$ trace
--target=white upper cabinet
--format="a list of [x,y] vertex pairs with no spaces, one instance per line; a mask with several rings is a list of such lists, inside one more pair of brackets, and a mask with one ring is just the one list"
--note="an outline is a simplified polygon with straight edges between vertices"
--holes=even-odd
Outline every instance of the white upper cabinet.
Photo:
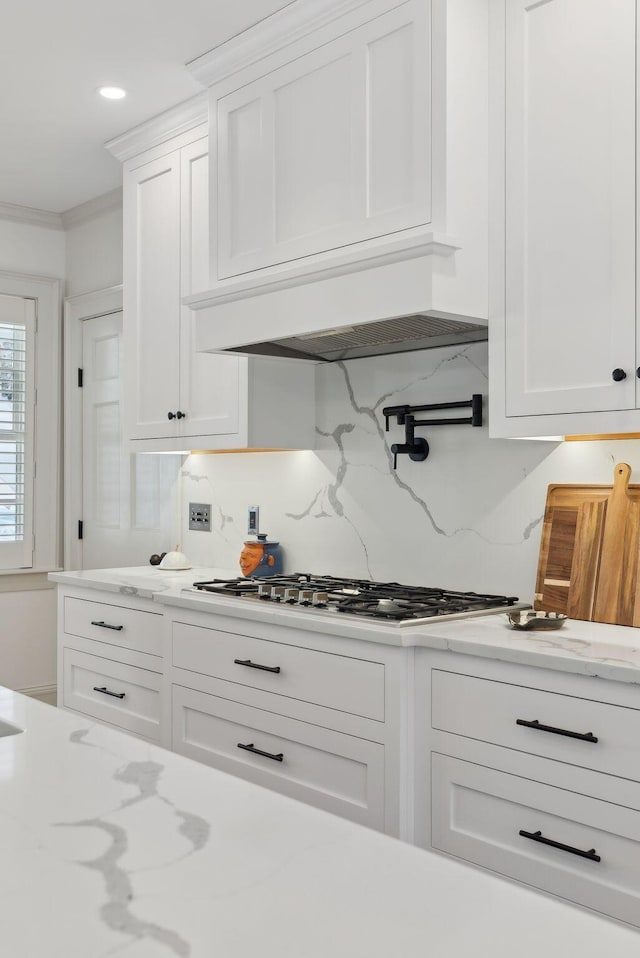
[[636,396],[636,285],[637,263],[636,232],[636,0],[498,0],[492,3],[493,79],[490,98],[492,113],[492,231],[493,265],[490,329],[492,405],[491,428],[493,435],[535,436],[636,431],[640,425]]
[[[209,162],[206,126],[200,125],[167,139],[159,145],[126,159],[124,170],[124,392],[125,434],[135,452],[186,451],[193,449],[229,449],[253,447],[308,448],[314,444],[314,369],[285,361],[250,359],[238,356],[196,352],[195,314],[181,303],[184,296],[208,282],[210,257],[209,220]],[[125,150],[136,135],[133,131],[120,145]]]
[[176,359],[180,351],[179,305],[180,301],[180,152],[166,155],[125,172],[123,201],[125,221],[124,232],[124,306],[125,404],[128,439],[165,438],[176,436],[177,421],[168,419],[168,413],[179,410],[179,366]]
[[[477,31],[477,0],[299,0],[190,64],[194,76],[209,87],[210,138],[218,162],[211,168],[210,201],[213,244],[209,284],[186,299],[199,316],[198,339],[201,349],[225,349],[419,313],[487,322],[486,225],[486,173],[487,19]],[[463,74],[467,89],[460,95]]]
[[223,278],[279,264],[430,222],[430,114],[429,27],[428,4],[422,4],[417,12],[407,2],[225,96],[213,95],[212,107],[217,113],[218,148],[217,195],[217,275]]

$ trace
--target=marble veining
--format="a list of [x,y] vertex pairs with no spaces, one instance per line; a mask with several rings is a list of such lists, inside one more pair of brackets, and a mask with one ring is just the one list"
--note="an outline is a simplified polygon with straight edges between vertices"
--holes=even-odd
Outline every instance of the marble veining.
[[[56,822],[54,827],[81,829],[96,829],[108,835],[111,844],[96,858],[79,862],[84,867],[96,871],[103,879],[107,900],[100,908],[101,919],[109,929],[125,934],[135,940],[149,940],[157,943],[179,958],[188,958],[192,951],[188,942],[173,930],[157,923],[140,919],[134,912],[135,895],[130,871],[121,864],[127,853],[129,845],[127,829],[111,820],[120,812],[142,802],[159,801],[171,808],[178,820],[177,831],[192,846],[183,855],[165,862],[161,867],[172,865],[182,857],[198,852],[206,846],[210,833],[210,826],[202,817],[176,807],[174,803],[160,793],[159,784],[165,766],[155,761],[132,761],[114,772],[113,781],[135,788],[138,793],[122,800],[117,808],[95,817],[71,822]],[[95,726],[73,731],[68,740],[73,744],[100,748],[87,740]]]
[[152,958],[324,958],[330,954],[340,958],[424,958],[425,954],[455,958],[491,951],[492,958],[534,958],[541,954],[571,954],[579,941],[581,958],[626,958],[638,949],[638,932],[452,860],[420,850],[108,728],[0,688],[0,719],[17,723],[25,733],[0,740],[0,842],[4,865],[0,878],[0,915],[3,955],[12,958],[105,958],[112,955]]
[[[316,449],[312,451],[189,457],[180,473],[182,512],[179,541],[195,563],[235,568],[246,532],[246,505],[260,504],[262,529],[283,545],[286,571],[307,571],[516,595],[527,601],[532,601],[547,485],[560,482],[611,482],[613,462],[625,461],[640,470],[640,440],[562,443],[490,439],[487,421],[487,344],[475,344],[321,365],[316,370]],[[389,445],[403,433],[393,422],[386,434],[381,410],[386,404],[454,401],[470,398],[475,391],[485,395],[485,424],[481,428],[441,426],[416,430],[429,441],[431,452],[426,462],[414,463],[401,456],[394,472]],[[211,536],[186,531],[188,501],[212,501],[213,529]]]
[[[490,439],[487,422],[487,344],[476,344],[321,365],[317,368],[316,449],[312,451],[189,457],[180,473],[182,512],[180,542],[195,563],[235,568],[246,532],[246,507],[254,502],[260,505],[262,530],[282,544],[286,571],[307,571],[515,595],[532,601],[547,485],[559,482],[611,482],[611,464],[623,460],[640,469],[639,440],[565,443]],[[420,464],[401,456],[394,471],[390,446],[403,432],[393,421],[387,434],[381,409],[387,404],[456,401],[469,398],[475,391],[485,395],[485,425],[479,429],[466,426],[421,427],[416,432],[430,442],[430,456]],[[204,498],[212,502],[213,528],[211,536],[186,531],[188,501]]]

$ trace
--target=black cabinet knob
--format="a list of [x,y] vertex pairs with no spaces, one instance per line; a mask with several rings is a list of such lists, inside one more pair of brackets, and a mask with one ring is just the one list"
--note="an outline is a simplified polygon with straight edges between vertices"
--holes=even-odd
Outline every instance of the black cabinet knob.
[[636,370],[636,374],[637,378],[640,378],[640,365]]
[[167,416],[168,420],[172,420],[177,417],[176,416],[173,412],[168,412]]
[[176,414],[176,419],[180,420],[184,418],[186,418],[186,413],[182,412],[183,411],[178,410]]
[[623,381],[626,377],[626,373],[622,368],[617,368],[612,371],[612,379],[616,382]]

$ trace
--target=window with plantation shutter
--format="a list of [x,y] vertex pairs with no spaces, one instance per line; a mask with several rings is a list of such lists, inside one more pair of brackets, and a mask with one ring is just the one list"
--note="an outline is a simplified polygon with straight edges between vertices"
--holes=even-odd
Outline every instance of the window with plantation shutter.
[[0,569],[31,568],[33,545],[32,498],[34,459],[33,451],[34,431],[34,366],[36,303],[34,299],[0,293]]

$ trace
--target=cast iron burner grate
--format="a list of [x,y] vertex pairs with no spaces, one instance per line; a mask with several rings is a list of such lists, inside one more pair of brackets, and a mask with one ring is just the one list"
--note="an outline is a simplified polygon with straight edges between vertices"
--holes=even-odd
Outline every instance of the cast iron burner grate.
[[258,600],[331,611],[361,617],[401,622],[451,615],[461,615],[485,612],[513,606],[519,601],[517,597],[456,591],[418,586],[409,586],[394,582],[386,583],[321,575],[295,573],[281,576],[238,578],[229,580],[217,579],[192,584],[195,590],[231,597]]

